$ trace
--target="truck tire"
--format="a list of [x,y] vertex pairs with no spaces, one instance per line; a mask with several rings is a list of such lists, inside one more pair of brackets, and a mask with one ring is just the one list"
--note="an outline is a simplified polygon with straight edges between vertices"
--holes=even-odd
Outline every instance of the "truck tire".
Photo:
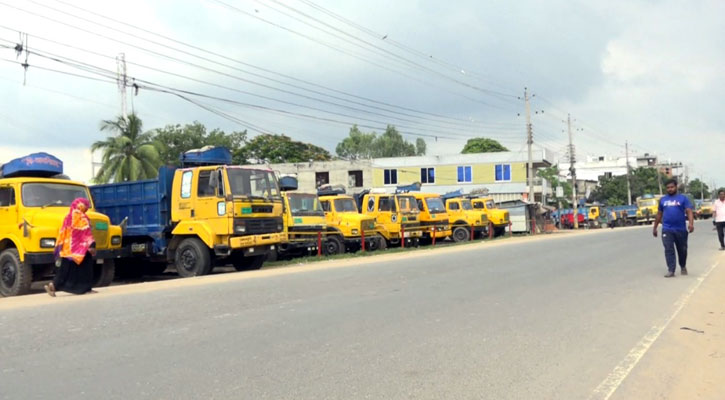
[[345,252],[345,248],[343,242],[339,237],[335,236],[328,236],[323,245],[324,255],[331,255],[342,254]]
[[111,259],[104,259],[102,264],[94,263],[94,278],[93,287],[104,287],[109,286],[112,282],[115,275],[115,260]]
[[32,266],[20,261],[17,249],[13,248],[9,248],[0,253],[0,297],[7,297],[25,294],[29,292],[32,281]]
[[237,257],[233,264],[235,269],[238,271],[242,271],[255,270],[261,269],[268,255],[260,255],[256,256]]
[[470,239],[470,232],[468,228],[466,227],[461,227],[459,226],[454,229],[452,236],[452,238],[454,242],[462,242],[469,241]]
[[197,238],[190,237],[182,240],[175,252],[175,265],[179,276],[184,277],[202,276],[208,274],[212,269],[211,256],[209,250],[205,244]]
[[377,235],[378,243],[378,250],[386,250],[388,246],[387,243],[386,239],[382,236],[381,235]]

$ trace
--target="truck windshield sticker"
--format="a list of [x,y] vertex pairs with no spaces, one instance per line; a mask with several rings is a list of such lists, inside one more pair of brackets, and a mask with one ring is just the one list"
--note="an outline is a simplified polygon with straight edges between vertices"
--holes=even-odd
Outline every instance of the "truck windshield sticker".
[[251,214],[252,212],[252,208],[250,207],[243,207],[242,210],[242,214]]

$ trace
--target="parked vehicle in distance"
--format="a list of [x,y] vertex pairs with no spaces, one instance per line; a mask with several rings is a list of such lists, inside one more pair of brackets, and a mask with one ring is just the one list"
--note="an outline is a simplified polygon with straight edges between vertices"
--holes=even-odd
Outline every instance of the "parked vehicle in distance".
[[206,275],[217,265],[233,264],[236,270],[260,269],[269,253],[285,239],[281,196],[277,179],[273,171],[262,166],[232,166],[229,149],[208,147],[182,154],[182,167],[160,167],[158,178],[144,181],[114,183],[92,186],[91,190],[98,208],[109,215],[112,221],[128,220],[122,244],[131,256],[123,261],[122,267],[130,274],[154,273],[164,269],[168,263],[173,263],[179,275],[183,277]]
[[637,224],[649,224],[653,222],[658,212],[659,201],[662,196],[661,195],[645,194],[636,198],[636,204],[637,208],[636,213],[636,220]]
[[[453,231],[452,238],[455,241],[462,241],[469,240],[470,232],[473,230],[474,238],[484,236],[488,231],[489,227],[489,223],[487,215],[484,211],[474,209],[470,199],[463,197],[461,190],[444,194],[442,198],[445,204],[451,226]],[[462,230],[466,231],[465,235]]]
[[392,194],[384,192],[366,190],[356,195],[358,210],[364,215],[375,218],[376,224],[376,231],[386,240],[386,246],[391,246],[401,245],[401,240],[406,245],[418,245],[422,234],[418,218],[420,213],[415,198],[408,194]]
[[470,197],[472,206],[476,210],[483,210],[486,214],[489,221],[493,224],[495,236],[500,236],[504,234],[509,224],[510,220],[509,211],[497,208],[492,197],[474,197]]
[[[440,194],[415,192],[410,194],[415,198],[419,211],[419,223],[422,235],[422,239],[427,244],[431,242],[434,236],[437,240],[446,238],[452,236],[452,231],[445,205]],[[459,231],[459,241],[468,240],[470,233],[465,233],[461,234],[462,227]]]
[[325,185],[318,189],[318,193],[325,217],[328,229],[337,232],[343,239],[346,251],[354,252],[362,248],[362,241],[364,236],[366,250],[375,250],[387,248],[387,242],[378,231],[375,218],[370,216],[359,213],[355,199],[351,196],[346,194],[344,187]]
[[700,219],[707,219],[713,216],[713,200],[703,200],[700,204],[696,211],[696,217]]
[[55,271],[55,254],[56,238],[71,204],[77,197],[90,200],[91,207],[86,213],[90,220],[96,251],[94,270],[94,287],[107,286],[113,281],[115,265],[114,259],[120,255],[123,228],[111,224],[109,217],[96,210],[87,185],[72,181],[63,175],[63,164],[58,158],[46,153],[35,153],[11,161],[3,165],[0,171],[0,296],[13,296],[29,293],[32,280],[42,280],[51,277]]

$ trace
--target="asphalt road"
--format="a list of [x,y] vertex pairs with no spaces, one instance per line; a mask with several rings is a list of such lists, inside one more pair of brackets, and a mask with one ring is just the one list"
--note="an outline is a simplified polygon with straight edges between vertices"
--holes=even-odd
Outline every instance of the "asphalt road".
[[300,267],[310,269],[300,273],[277,273],[251,279],[217,279],[206,284],[154,288],[117,294],[105,292],[75,301],[64,301],[14,308],[0,308],[0,399],[199,399],[586,399],[652,327],[668,319],[678,301],[719,256],[710,222],[698,222],[696,233],[690,237],[689,276],[666,279],[661,243],[646,227],[568,235],[564,234],[500,244],[490,243],[380,259],[342,268]]

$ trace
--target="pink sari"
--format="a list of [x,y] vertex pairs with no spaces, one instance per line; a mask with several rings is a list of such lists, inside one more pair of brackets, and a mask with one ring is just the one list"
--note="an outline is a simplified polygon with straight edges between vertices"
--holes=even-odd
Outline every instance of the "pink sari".
[[91,226],[91,222],[86,213],[90,206],[89,200],[82,198],[77,198],[72,202],[69,213],[64,220],[57,239],[55,253],[57,257],[65,258],[74,261],[77,265],[81,264],[88,250],[94,242]]

